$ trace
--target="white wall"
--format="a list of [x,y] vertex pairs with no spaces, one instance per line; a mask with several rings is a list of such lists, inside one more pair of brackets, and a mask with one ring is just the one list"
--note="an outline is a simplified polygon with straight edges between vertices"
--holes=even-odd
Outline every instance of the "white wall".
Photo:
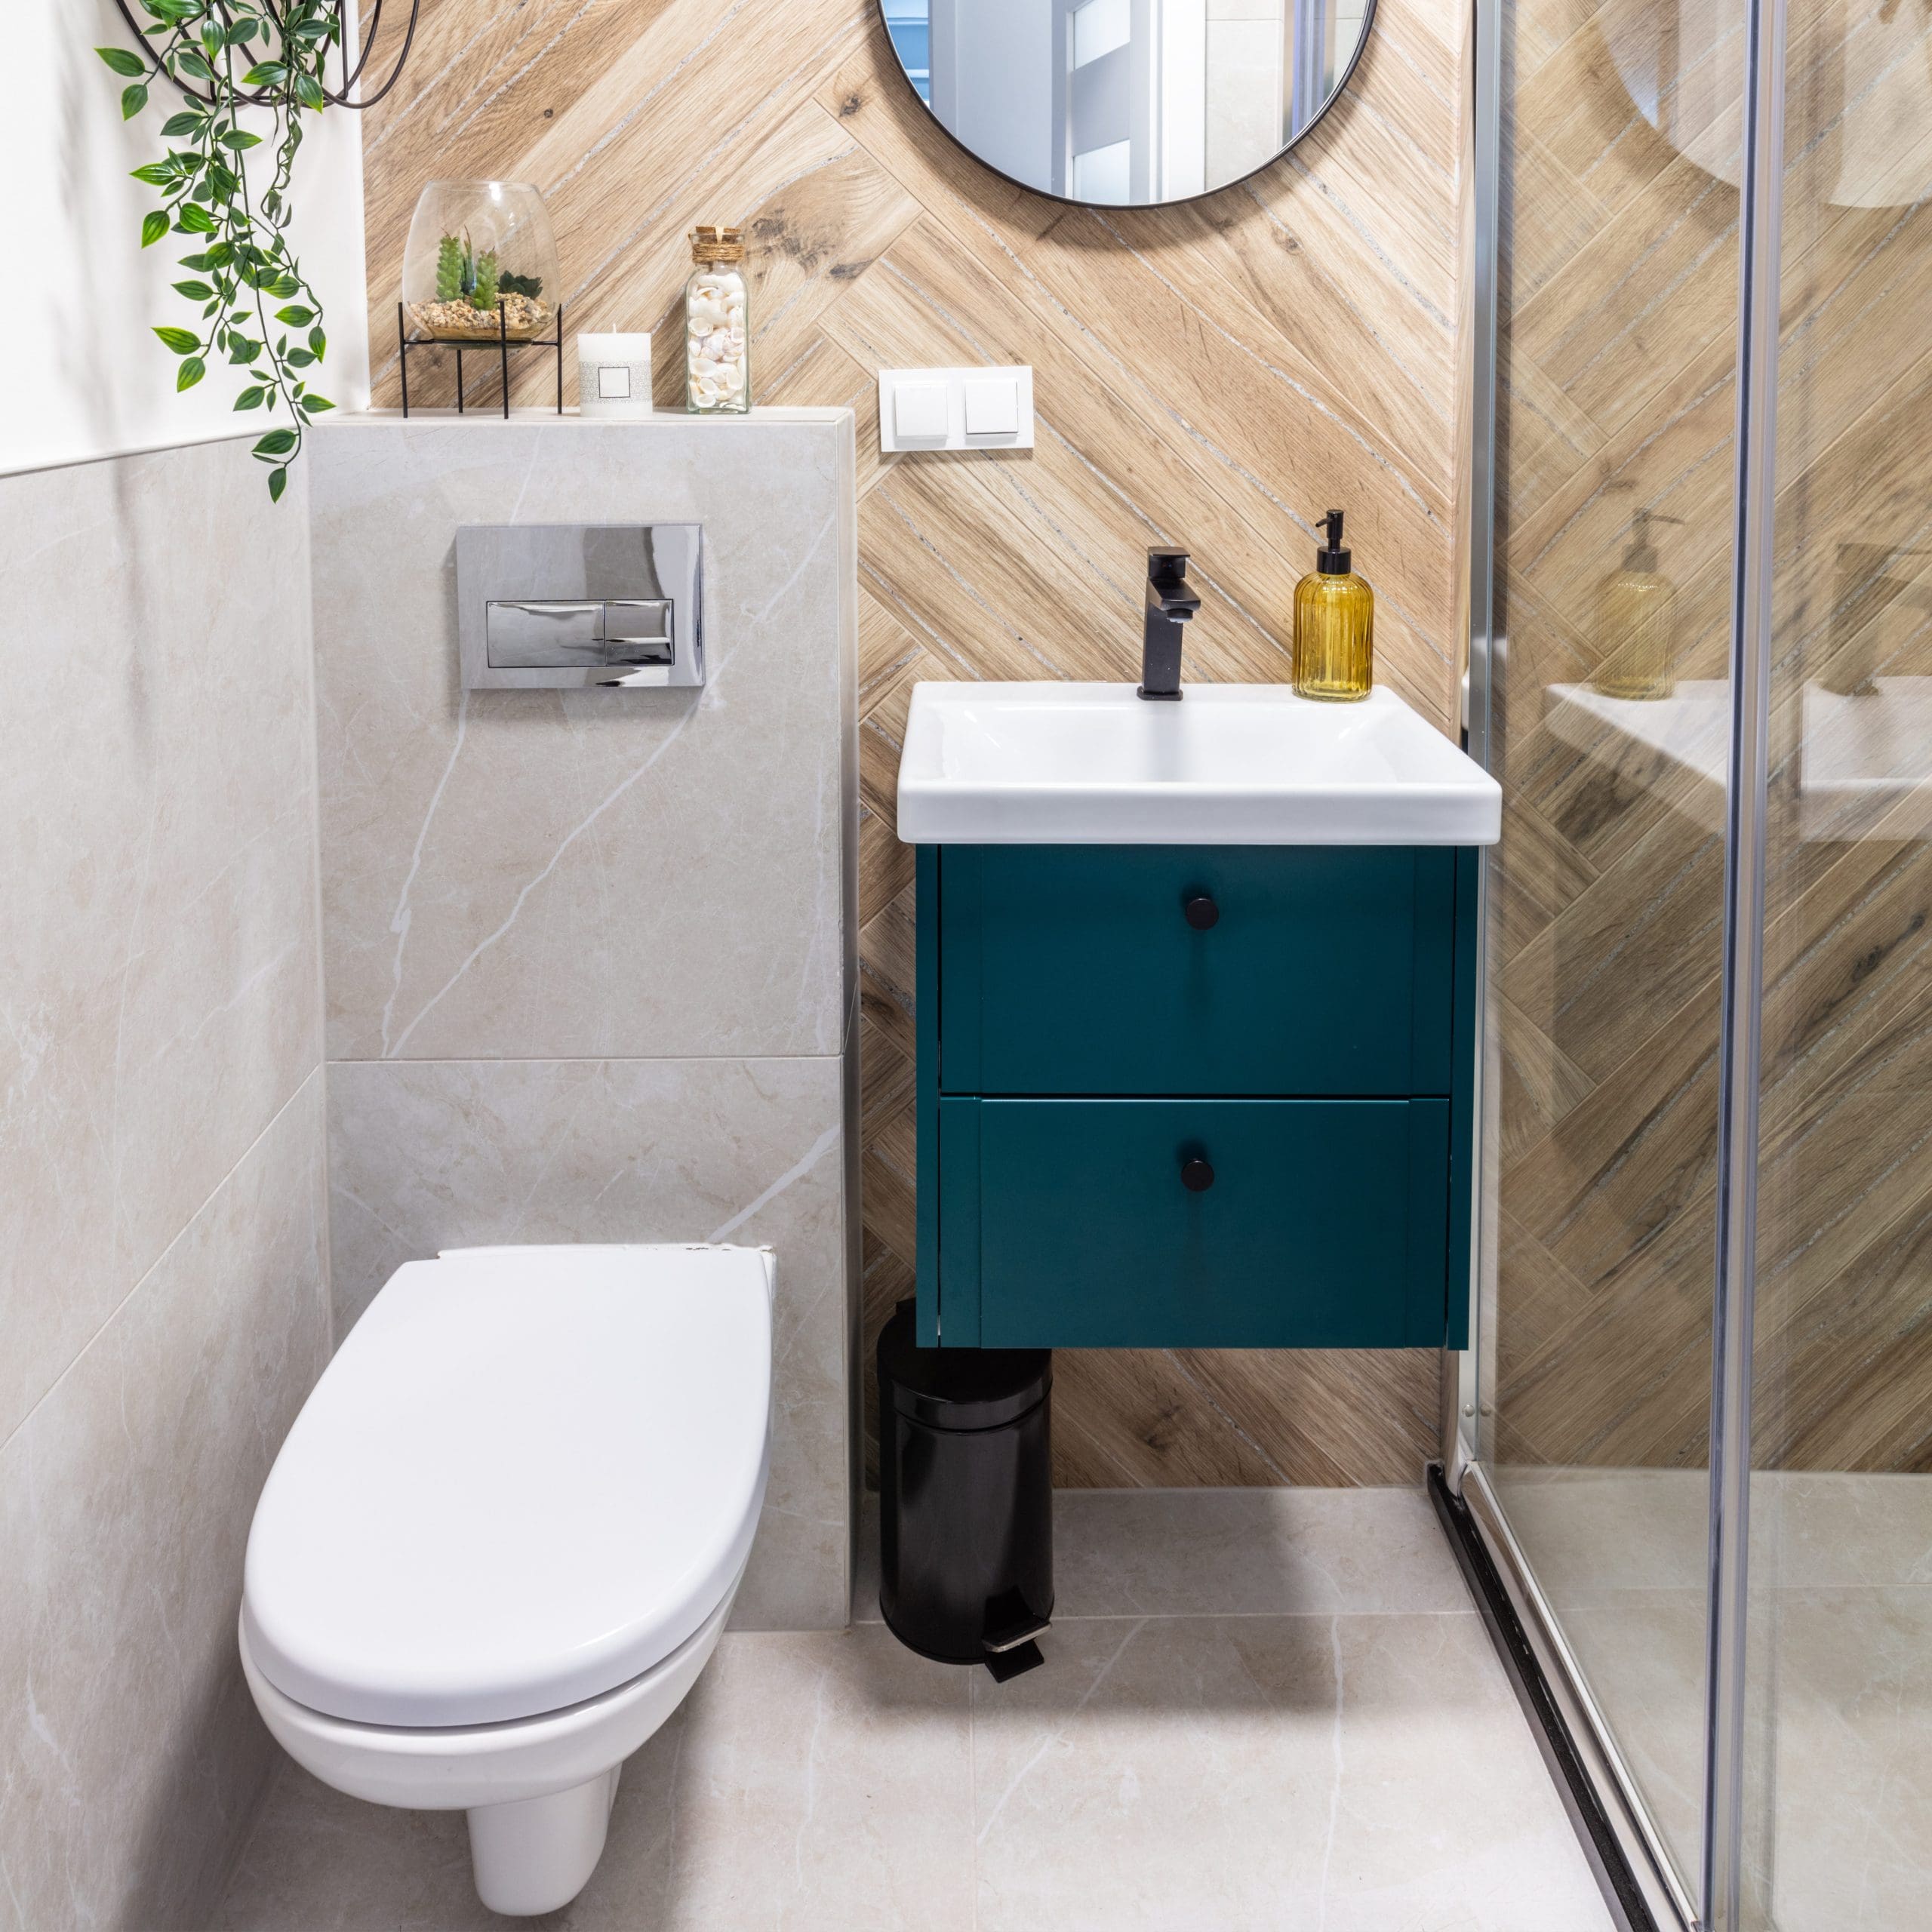
[[[8,63],[0,74],[0,145],[11,207],[21,223],[11,266],[26,282],[16,288],[0,374],[0,473],[235,433],[234,384],[218,366],[185,396],[174,389],[177,359],[149,332],[155,324],[193,325],[198,312],[171,291],[188,240],[172,235],[144,251],[138,246],[141,216],[156,203],[152,190],[128,178],[128,171],[162,152],[158,129],[171,109],[158,86],[148,109],[131,124],[120,120],[118,80],[92,49],[130,41],[112,0],[5,0]],[[316,386],[341,408],[362,407],[368,395],[360,117],[333,109],[310,123],[294,174],[295,244],[327,313],[330,351]]]

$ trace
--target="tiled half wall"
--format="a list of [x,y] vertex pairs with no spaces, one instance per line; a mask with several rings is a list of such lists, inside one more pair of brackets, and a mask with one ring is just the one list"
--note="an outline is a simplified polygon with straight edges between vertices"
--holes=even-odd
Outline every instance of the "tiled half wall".
[[[400,1263],[453,1247],[501,1242],[710,1240],[772,1244],[779,1256],[774,1456],[764,1516],[734,1617],[739,1627],[834,1628],[848,1616],[856,1283],[854,892],[855,635],[851,425],[842,410],[767,411],[737,422],[343,422],[314,440],[312,494],[334,1315],[339,1338]],[[455,639],[454,535],[462,524],[656,521],[703,522],[709,683],[700,691],[461,691]]]

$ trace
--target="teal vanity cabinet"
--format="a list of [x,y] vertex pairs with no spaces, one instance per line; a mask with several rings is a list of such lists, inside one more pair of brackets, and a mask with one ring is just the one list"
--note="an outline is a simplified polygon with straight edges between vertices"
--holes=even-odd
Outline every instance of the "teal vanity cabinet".
[[1477,853],[1467,847],[922,844],[918,852],[918,1317],[922,1344],[996,1347],[1461,1347],[1465,1343],[1469,1254]]

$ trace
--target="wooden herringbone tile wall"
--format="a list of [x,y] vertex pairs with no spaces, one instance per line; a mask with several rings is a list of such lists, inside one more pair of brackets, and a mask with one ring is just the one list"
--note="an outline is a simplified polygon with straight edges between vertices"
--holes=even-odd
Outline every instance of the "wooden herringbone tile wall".
[[[1524,0],[1512,11],[1512,223],[1505,306],[1506,666],[1500,736],[1506,823],[1493,877],[1492,963],[1503,1051],[1497,1454],[1503,1461],[1615,1466],[1701,1462],[1709,1401],[1723,783],[1607,731],[1594,743],[1556,728],[1560,687],[1586,685],[1604,654],[1601,591],[1638,505],[1682,521],[1657,529],[1663,571],[1678,584],[1679,676],[1721,678],[1728,639],[1741,32],[1735,0],[1670,8]],[[1774,695],[1754,1451],[1760,1465],[1866,1469],[1932,1469],[1932,860],[1922,795],[1851,836],[1806,812],[1801,689],[1932,674],[1932,136],[1926,18],[1875,0],[1799,0],[1792,10],[1784,205]],[[1924,785],[1932,746],[1890,746],[1891,769]]]
[[[1312,520],[1332,503],[1347,506],[1357,561],[1378,589],[1378,674],[1447,729],[1459,669],[1452,635],[1451,491],[1460,8],[1435,0],[1383,0],[1351,92],[1291,157],[1195,206],[1137,214],[1081,211],[1011,186],[958,152],[911,97],[866,0],[430,0],[408,73],[365,131],[373,340],[391,342],[401,254],[414,200],[428,177],[513,177],[541,186],[557,224],[571,328],[654,327],[661,404],[681,402],[675,312],[694,222],[741,222],[753,241],[753,375],[760,402],[850,405],[858,414],[862,626],[863,1163],[867,1338],[912,1280],[912,857],[894,835],[894,774],[910,687],[918,678],[1129,678],[1137,668],[1144,547],[1186,544],[1205,604],[1189,636],[1189,675],[1199,680],[1284,677],[1293,584],[1312,562]],[[1435,1357],[1398,1354],[1103,1353],[1062,1357],[1056,1411],[1059,1478],[1078,1485],[1412,1481],[1437,1436]],[[879,366],[1009,361],[1035,368],[1038,446],[1008,455],[879,457],[874,378]],[[533,370],[518,400],[543,401],[545,378]],[[394,374],[378,366],[378,400],[395,401]]]

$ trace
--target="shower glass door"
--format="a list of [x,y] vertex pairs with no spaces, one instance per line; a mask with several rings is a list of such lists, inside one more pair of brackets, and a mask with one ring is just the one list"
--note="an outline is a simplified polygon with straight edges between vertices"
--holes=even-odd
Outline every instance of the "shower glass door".
[[1932,0],[1477,0],[1477,422],[1494,517],[1473,534],[1471,737],[1504,786],[1503,835],[1485,869],[1484,1144],[1475,1346],[1457,1383],[1459,1472],[1657,1880],[1663,1909],[1717,1932],[1908,1932],[1932,1921]]
[[1687,1897],[1702,1861],[1711,1377],[1734,530],[1743,0],[1518,1],[1500,8],[1503,233],[1497,288],[1497,502],[1489,680],[1490,763],[1504,787],[1503,832],[1487,872],[1488,1198],[1484,1217],[1481,1464],[1595,1708]]
[[1753,1932],[1903,1932],[1932,1924],[1932,26],[1925,0],[1791,0],[1784,101],[1772,661],[1766,817],[1764,992],[1755,1302],[1742,1922]]

